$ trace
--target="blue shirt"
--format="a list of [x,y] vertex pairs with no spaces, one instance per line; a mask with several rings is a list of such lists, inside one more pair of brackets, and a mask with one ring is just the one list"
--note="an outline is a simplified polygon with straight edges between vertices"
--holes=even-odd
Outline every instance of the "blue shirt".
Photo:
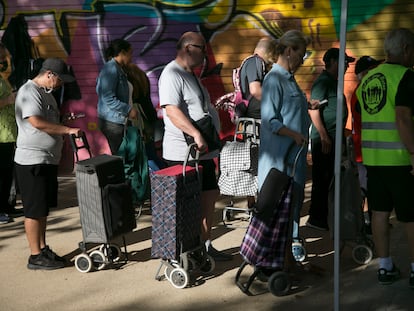
[[[274,64],[271,70],[266,76],[263,83],[261,107],[262,116],[260,134],[258,181],[260,189],[269,171],[273,167],[286,172],[291,176],[291,165],[286,166],[284,160],[290,145],[295,143],[293,139],[289,137],[276,134],[282,127],[286,127],[303,135],[308,138],[309,128],[311,122],[308,112],[308,106],[306,96],[295,81],[294,76],[278,64]],[[306,173],[306,157],[307,149],[305,145],[305,150],[303,150],[297,164],[294,179],[296,183],[303,187],[305,183]],[[293,163],[297,151],[299,150],[300,146],[295,146],[287,157],[287,163]]]
[[129,104],[129,89],[127,76],[114,59],[112,59],[106,63],[102,69],[97,79],[96,91],[98,95],[97,113],[99,118],[119,124],[124,124],[126,121],[131,108]]

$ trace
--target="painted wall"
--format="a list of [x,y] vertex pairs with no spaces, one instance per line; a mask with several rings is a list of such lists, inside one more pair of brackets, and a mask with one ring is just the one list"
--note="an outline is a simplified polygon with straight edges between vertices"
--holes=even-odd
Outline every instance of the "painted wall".
[[[322,55],[330,46],[340,46],[338,41],[341,13],[341,0],[283,0],[279,1],[263,0],[220,0],[136,1],[67,0],[63,1],[41,0],[1,0],[0,5],[1,36],[12,17],[21,14],[27,22],[29,34],[34,42],[40,57],[62,57],[73,69],[80,89],[81,99],[65,101],[61,112],[85,113],[87,117],[72,122],[86,131],[94,154],[108,152],[108,146],[97,128],[95,81],[103,62],[103,51],[109,41],[116,38],[124,38],[133,45],[133,61],[148,74],[152,87],[152,99],[155,106],[158,102],[157,85],[158,78],[164,66],[175,57],[175,43],[184,31],[201,31],[208,44],[208,62],[200,72],[213,100],[231,90],[231,70],[240,64],[243,58],[251,54],[258,39],[263,36],[277,38],[287,30],[292,28],[301,30],[312,37],[311,56],[296,74],[297,81],[308,95],[312,83],[323,68]],[[406,0],[348,0],[347,53],[357,58],[363,55],[370,55],[376,58],[384,58],[382,44],[385,33],[390,29],[398,27],[412,27],[414,18],[414,1]],[[353,64],[345,75],[345,93],[348,100],[356,83]],[[233,129],[226,113],[220,110],[222,121],[222,136],[231,135]],[[62,166],[70,170],[73,164],[72,152],[66,144]]]

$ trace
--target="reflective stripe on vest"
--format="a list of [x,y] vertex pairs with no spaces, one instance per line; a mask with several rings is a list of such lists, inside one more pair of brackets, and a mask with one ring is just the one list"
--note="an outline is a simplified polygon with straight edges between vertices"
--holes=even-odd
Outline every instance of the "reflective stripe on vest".
[[362,122],[361,126],[366,130],[395,130],[397,129],[396,124],[395,122]]

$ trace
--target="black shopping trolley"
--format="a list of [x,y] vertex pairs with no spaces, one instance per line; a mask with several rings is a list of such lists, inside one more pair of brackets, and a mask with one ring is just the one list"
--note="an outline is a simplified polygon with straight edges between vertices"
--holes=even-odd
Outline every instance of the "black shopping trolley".
[[[374,243],[367,233],[364,218],[364,214],[363,210],[364,204],[364,192],[361,188],[359,180],[357,163],[355,159],[354,147],[351,135],[346,138],[346,151],[342,159],[341,167],[340,190],[341,188],[339,215],[339,237],[341,244],[340,253],[344,250],[345,246],[352,246],[352,258],[358,264],[362,265],[369,264],[373,258],[374,250]],[[334,229],[334,194],[335,196],[334,178],[331,183],[328,196],[329,214],[329,228]]]
[[[123,161],[121,157],[104,154],[92,157],[86,136],[83,132],[81,137],[70,136],[76,159],[76,168],[75,166],[77,195],[79,203],[80,220],[82,229],[83,241],[78,244],[82,252],[75,259],[75,267],[79,272],[86,273],[93,269],[102,271],[108,264],[121,263],[122,254],[124,263],[128,261],[125,238],[125,234],[133,231],[136,227],[135,212],[132,203],[131,187],[125,181]],[[79,149],[86,149],[90,158],[79,161],[78,153]],[[115,238],[122,236],[124,252],[122,253],[120,247],[114,242]]]

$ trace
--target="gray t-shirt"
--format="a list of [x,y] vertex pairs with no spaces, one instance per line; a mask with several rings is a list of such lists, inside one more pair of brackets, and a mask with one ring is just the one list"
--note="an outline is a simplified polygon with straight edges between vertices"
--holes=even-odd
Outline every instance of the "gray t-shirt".
[[41,116],[46,120],[53,123],[59,123],[59,109],[53,95],[45,92],[44,88],[40,87],[31,80],[28,80],[19,90],[17,94],[15,103],[16,113],[16,120],[18,128],[17,146],[15,154],[15,162],[21,165],[50,164],[58,165],[60,160],[63,140],[62,135],[51,135],[44,132],[33,127],[27,119],[32,116]]
[[173,124],[166,114],[165,109],[165,105],[171,105],[178,106],[184,113],[187,116],[193,120],[199,120],[207,113],[211,114],[215,123],[217,130],[219,126],[218,116],[210,102],[210,98],[208,93],[196,76],[186,71],[174,60],[169,63],[163,70],[159,79],[159,93],[160,105],[163,109],[163,115],[165,127],[163,142],[163,157],[168,160],[175,161],[184,161],[188,148],[182,131],[173,125]]

